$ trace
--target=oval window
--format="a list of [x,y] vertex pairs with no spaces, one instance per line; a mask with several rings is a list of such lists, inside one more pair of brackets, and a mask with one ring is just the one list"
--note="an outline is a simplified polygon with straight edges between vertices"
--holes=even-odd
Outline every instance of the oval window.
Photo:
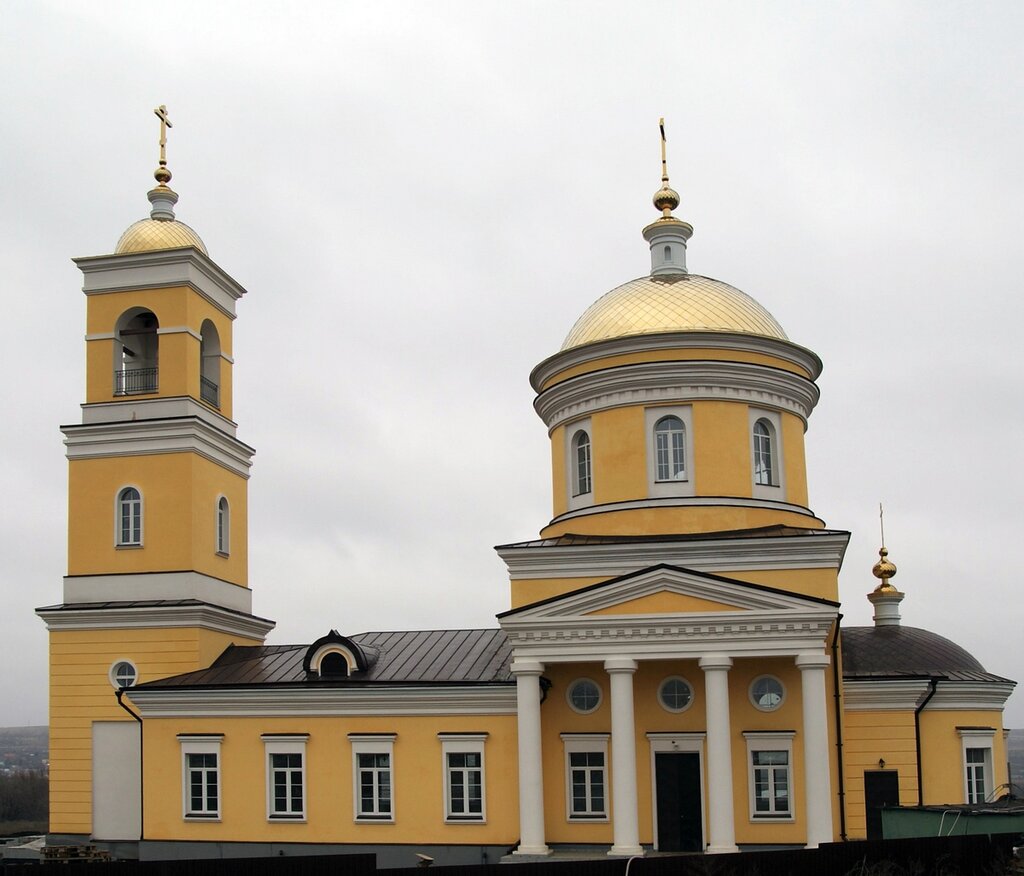
[[599,686],[593,681],[589,679],[579,679],[571,684],[567,693],[567,698],[570,705],[575,711],[586,714],[596,710],[601,701],[601,692]]

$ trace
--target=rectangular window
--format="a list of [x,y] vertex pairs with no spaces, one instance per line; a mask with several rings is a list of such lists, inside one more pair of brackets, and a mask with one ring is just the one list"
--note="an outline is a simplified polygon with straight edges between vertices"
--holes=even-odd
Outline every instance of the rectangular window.
[[393,772],[393,747],[396,734],[349,734],[353,752],[354,794],[355,821],[394,821]]
[[608,819],[607,793],[608,734],[562,734],[566,760],[566,779],[567,817],[569,821],[600,821]]
[[267,760],[267,811],[269,820],[285,820],[304,821],[306,817],[305,802],[306,796],[305,767],[307,734],[281,735],[265,734],[263,738]]
[[487,733],[437,734],[442,743],[442,764],[444,779],[445,820],[449,822],[483,822],[485,817],[484,758],[484,745]]
[[986,756],[989,749],[975,748],[967,748],[966,753],[966,763],[967,803],[985,803],[987,794],[985,777],[986,767]]
[[956,727],[957,731],[962,740],[964,771],[965,802],[969,804],[981,804],[986,802],[994,787],[992,746],[996,729],[988,727]]
[[177,737],[181,745],[183,769],[182,775],[183,817],[187,820],[216,820],[220,818],[220,750],[223,736],[218,734],[194,735],[182,734]]
[[744,732],[748,749],[750,812],[750,820],[792,820],[794,811],[792,796],[792,739],[795,734],[790,731],[774,732]]

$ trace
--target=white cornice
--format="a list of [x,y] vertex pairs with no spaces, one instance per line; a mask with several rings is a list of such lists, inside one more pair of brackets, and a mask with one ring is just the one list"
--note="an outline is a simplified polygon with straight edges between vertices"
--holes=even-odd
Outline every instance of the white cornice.
[[643,334],[605,340],[560,352],[546,359],[534,368],[530,378],[534,390],[540,392],[544,384],[561,372],[578,365],[602,358],[653,351],[691,349],[715,349],[756,353],[775,357],[789,362],[806,371],[814,380],[821,374],[822,364],[818,356],[808,349],[787,341],[739,333],[693,331]]
[[235,302],[244,295],[246,290],[209,258],[192,247],[171,250],[115,255],[105,255],[73,259],[84,275],[83,292],[88,295],[182,286],[190,288],[231,319],[235,318]]
[[[871,679],[843,679],[843,708],[850,711],[877,711],[913,710],[919,707],[926,699],[931,689],[931,680],[927,678],[909,679],[880,677]],[[928,701],[925,711],[1002,710],[1015,685],[1011,682],[989,681],[958,681],[939,678],[934,694]]]
[[277,625],[272,621],[251,615],[231,611],[212,605],[134,605],[130,603],[87,605],[64,608],[59,606],[36,609],[36,614],[42,618],[50,631],[201,627],[209,630],[261,640]]
[[657,541],[520,547],[512,545],[500,546],[495,549],[507,566],[512,580],[558,577],[615,577],[660,563],[710,572],[821,568],[840,570],[850,536],[847,532],[830,532],[826,534],[756,538],[713,539],[686,541]]
[[378,687],[332,687],[315,685],[293,688],[278,685],[260,689],[182,689],[169,687],[131,690],[128,695],[143,717],[287,716],[343,716],[348,717],[420,715],[516,715],[516,686],[511,683],[499,685],[433,686],[385,685]]
[[535,410],[550,430],[565,422],[615,407],[714,400],[736,401],[795,414],[806,422],[819,398],[819,390],[812,381],[785,370],[747,363],[712,360],[693,361],[685,360],[634,364],[604,369],[575,376],[560,382],[541,392],[534,401]]
[[1006,701],[1013,691],[1016,683],[1009,681],[971,681],[941,680],[938,685],[935,696],[929,702],[925,710],[1002,710]]
[[112,602],[192,599],[238,612],[251,613],[252,593],[248,588],[193,571],[130,574],[70,576],[64,578],[63,601],[67,604],[80,604]]
[[674,497],[650,497],[642,499],[585,506],[571,510],[552,519],[549,526],[561,523],[568,520],[611,512],[628,511],[639,509],[679,507],[729,507],[752,508],[793,513],[817,520],[819,519],[806,507],[789,503],[753,497],[689,496],[678,496]]
[[193,452],[248,479],[254,450],[200,417],[182,417],[163,420],[141,420],[113,423],[103,423],[63,426],[68,460]]
[[238,424],[189,396],[173,396],[148,399],[133,399],[129,397],[110,402],[87,403],[82,405],[82,425],[91,425],[148,420],[161,420],[197,417],[230,436],[235,437]]

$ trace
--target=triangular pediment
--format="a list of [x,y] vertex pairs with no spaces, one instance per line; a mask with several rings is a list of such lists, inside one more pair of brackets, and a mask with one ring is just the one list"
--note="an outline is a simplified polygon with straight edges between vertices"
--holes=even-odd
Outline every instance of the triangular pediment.
[[800,612],[836,608],[836,603],[778,589],[673,566],[658,565],[500,614],[502,621],[515,621],[623,617],[677,617],[691,615],[735,615],[745,612],[775,614],[789,611]]

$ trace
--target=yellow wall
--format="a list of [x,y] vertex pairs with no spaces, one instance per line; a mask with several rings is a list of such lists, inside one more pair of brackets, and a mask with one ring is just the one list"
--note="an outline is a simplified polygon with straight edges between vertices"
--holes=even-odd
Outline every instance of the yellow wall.
[[[247,481],[238,475],[191,452],[73,460],[69,466],[68,575],[114,574],[119,573],[194,570],[244,586],[247,580]],[[135,486],[143,493],[143,547],[116,547],[116,497],[121,487]],[[216,507],[219,495],[227,496],[230,508],[230,555],[226,557],[216,554]],[[145,598],[143,593],[132,593],[125,598]]]
[[[923,777],[924,781],[924,801],[926,805],[937,805],[965,802],[963,740],[957,731],[956,727],[992,727],[995,731],[992,741],[992,756],[993,788],[1007,782],[1007,759],[1002,730],[1002,712],[982,710],[946,711],[925,707],[920,716]],[[970,747],[984,747],[976,743]]]
[[805,428],[803,420],[793,414],[781,412],[783,461],[785,474],[785,501],[793,504],[809,507],[807,473],[805,451]]
[[232,641],[238,644],[260,644],[255,641],[195,628],[145,628],[85,631],[51,631],[50,639],[50,832],[89,834],[92,828],[91,801],[92,721],[133,720],[116,702],[116,692],[109,679],[110,668],[120,660],[129,659],[139,671],[139,683],[192,670],[208,664]]
[[648,491],[646,461],[647,443],[644,426],[644,409],[640,407],[622,407],[599,412],[592,415],[592,460],[594,495],[594,503],[599,504],[631,500],[647,496]]
[[[145,837],[151,840],[222,840],[263,842],[477,844],[514,844],[519,834],[515,716],[440,716],[343,718],[298,716],[291,718],[152,718],[144,723],[146,759],[144,782]],[[484,746],[486,823],[444,824],[442,746],[436,734],[443,733],[487,732]],[[397,733],[392,764],[395,823],[355,823],[353,803],[353,755],[348,733]],[[306,750],[306,822],[268,821],[265,752],[262,733],[310,733]],[[182,816],[182,758],[178,733],[224,733],[221,751],[222,822],[216,823],[185,821]]]

